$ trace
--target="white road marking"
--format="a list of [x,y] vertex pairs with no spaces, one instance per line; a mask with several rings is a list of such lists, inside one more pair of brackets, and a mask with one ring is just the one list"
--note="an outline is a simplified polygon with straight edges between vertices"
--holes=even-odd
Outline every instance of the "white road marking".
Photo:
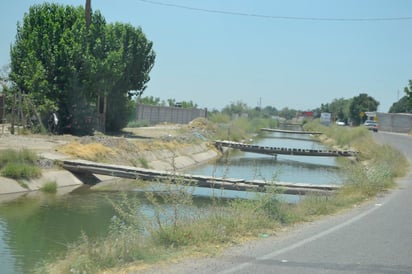
[[[347,226],[357,221],[366,216],[374,211],[380,207],[378,206],[374,206],[368,210],[342,223],[332,227],[328,229],[296,243],[286,247],[256,258],[257,261],[262,260],[268,260],[297,248],[314,241],[323,237],[339,230],[346,226]],[[235,266],[219,273],[233,273],[250,266],[253,265],[253,262],[246,262]]]

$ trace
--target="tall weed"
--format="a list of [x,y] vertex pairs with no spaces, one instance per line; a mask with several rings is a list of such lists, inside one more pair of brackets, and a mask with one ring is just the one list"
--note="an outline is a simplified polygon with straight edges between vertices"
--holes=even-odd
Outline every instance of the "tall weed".
[[41,175],[41,170],[37,164],[38,156],[33,152],[27,149],[18,150],[8,149],[1,152],[0,155],[0,174],[5,177],[16,179],[27,179],[36,178]]

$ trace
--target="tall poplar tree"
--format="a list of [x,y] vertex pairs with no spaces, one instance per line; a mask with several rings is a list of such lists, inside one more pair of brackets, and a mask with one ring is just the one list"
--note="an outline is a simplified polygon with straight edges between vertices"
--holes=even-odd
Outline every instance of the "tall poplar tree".
[[121,128],[127,123],[131,91],[143,91],[149,79],[149,73],[154,64],[155,54],[152,48],[152,42],[148,41],[141,29],[127,24],[106,24],[104,17],[98,12],[90,12],[90,25],[86,26],[85,8],[45,3],[46,4],[32,6],[17,27],[16,41],[11,48],[11,71],[10,78],[22,92],[32,100],[43,117],[47,117],[49,112],[57,110],[61,120],[61,129],[70,128],[74,134],[90,134],[93,129],[96,112],[96,102],[99,94],[104,94],[113,99],[108,102],[108,117],[112,115],[116,118],[106,120],[106,130],[117,130]]

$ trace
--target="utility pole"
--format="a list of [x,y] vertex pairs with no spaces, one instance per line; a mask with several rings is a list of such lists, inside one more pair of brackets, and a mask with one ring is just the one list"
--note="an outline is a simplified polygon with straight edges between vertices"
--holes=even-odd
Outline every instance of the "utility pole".
[[91,19],[91,0],[86,0],[85,9],[85,17],[86,23],[86,27],[88,30],[90,25]]

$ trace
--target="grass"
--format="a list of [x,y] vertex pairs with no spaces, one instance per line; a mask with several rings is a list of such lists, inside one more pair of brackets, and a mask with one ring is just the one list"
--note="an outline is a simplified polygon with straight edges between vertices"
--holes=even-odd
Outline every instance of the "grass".
[[27,149],[17,150],[8,149],[3,151],[0,155],[0,174],[5,177],[8,177],[14,179],[26,179],[37,178],[41,176],[41,170],[37,164],[38,156],[33,152]]
[[251,136],[260,134],[260,128],[275,128],[278,126],[278,122],[276,120],[267,118],[254,118],[250,120],[247,118],[240,118],[233,120],[231,120],[227,123],[217,124],[217,128],[215,133],[212,137],[213,139],[224,140],[238,141],[249,140]]
[[57,192],[57,183],[54,181],[50,182],[46,182],[40,189],[40,191],[45,192],[43,193],[48,193],[52,194]]
[[[143,212],[138,198],[124,194],[122,201],[112,204],[117,213],[112,220],[110,232],[105,238],[92,241],[85,235],[76,243],[69,247],[65,257],[43,268],[38,272],[61,273],[97,273],[111,269],[119,269],[131,264],[138,265],[154,263],[160,260],[166,260],[194,254],[214,254],[220,248],[264,235],[276,233],[279,228],[298,222],[310,221],[320,216],[327,215],[363,202],[395,185],[394,179],[404,175],[408,166],[407,160],[401,153],[386,145],[377,145],[366,129],[358,128],[335,127],[327,128],[312,122],[305,125],[313,130],[324,132],[328,139],[323,140],[331,146],[350,147],[360,151],[359,159],[339,159],[345,185],[332,196],[316,195],[307,196],[295,205],[284,203],[274,198],[275,190],[248,200],[237,199],[228,201],[212,196],[211,204],[205,207],[198,207],[194,205],[190,186],[176,178],[170,178],[170,183],[164,185],[165,191],[158,193],[148,191],[146,197],[151,203],[154,209],[153,215],[150,219]],[[235,123],[246,132],[248,127],[244,120]],[[256,122],[255,129],[264,126]]]

